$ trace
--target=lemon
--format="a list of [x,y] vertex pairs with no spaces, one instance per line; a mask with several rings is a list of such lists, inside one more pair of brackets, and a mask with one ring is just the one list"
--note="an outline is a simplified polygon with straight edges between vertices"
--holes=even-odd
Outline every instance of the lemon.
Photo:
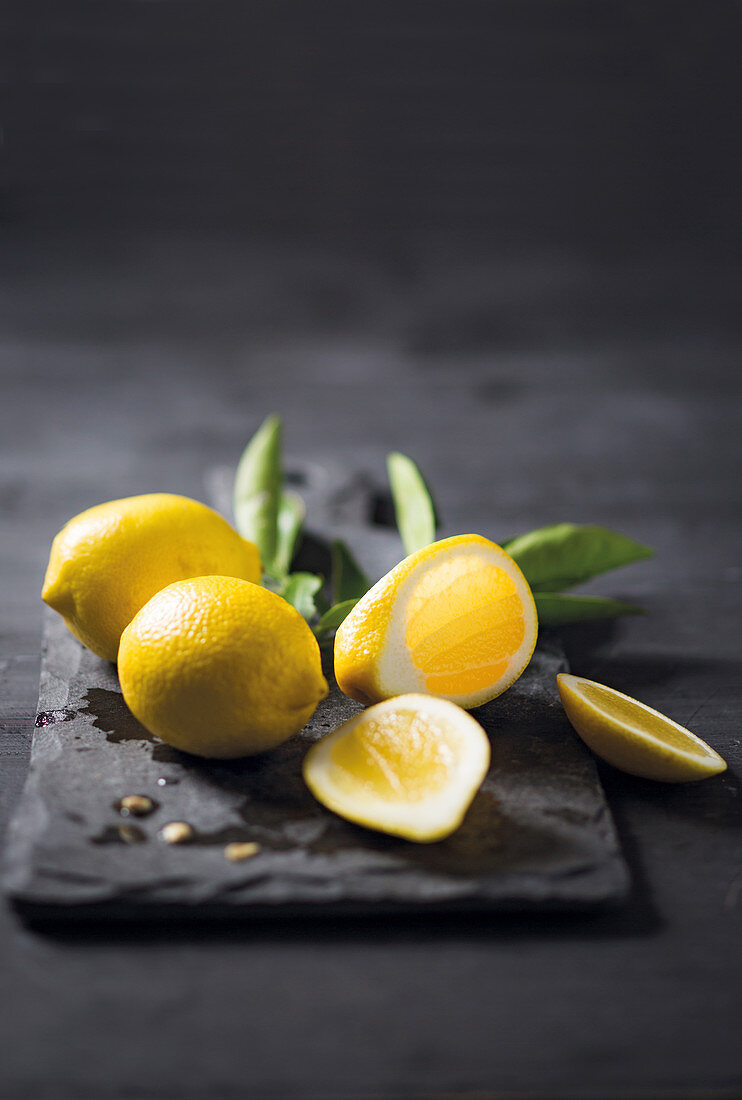
[[205,576],[173,583],[156,594],[135,616],[122,635],[118,671],[123,697],[133,714],[152,733],[174,747],[200,756],[226,758],[249,755],[273,748],[295,734],[308,722],[320,700],[327,694],[317,641],[302,616],[280,596],[248,581],[222,576]]
[[449,701],[427,695],[407,694],[379,703],[347,721],[311,747],[303,762],[303,778],[321,804],[348,820],[367,827],[420,842],[430,842],[449,836],[460,824],[489,768],[490,746],[484,730],[468,713]]
[[559,693],[568,718],[579,735],[598,756],[619,769],[637,776],[667,782],[677,782],[699,780],[726,770],[727,764],[710,746],[685,728],[645,705],[613,689],[583,678],[560,673],[557,677]]
[[257,548],[238,534],[223,517],[202,503],[177,495],[157,493],[131,497],[98,505],[71,519],[54,538],[42,593],[45,602],[62,615],[72,633],[97,655],[111,661],[116,661],[121,633],[141,607],[158,591],[176,580],[217,573],[259,582],[262,571]]
[[365,704],[411,692],[441,696],[467,708],[477,707],[505,691],[524,671],[535,647],[538,628],[536,609],[530,589],[519,567],[498,545],[478,535],[462,535],[438,541],[404,559],[359,601],[337,631],[334,653],[336,679],[343,693]]

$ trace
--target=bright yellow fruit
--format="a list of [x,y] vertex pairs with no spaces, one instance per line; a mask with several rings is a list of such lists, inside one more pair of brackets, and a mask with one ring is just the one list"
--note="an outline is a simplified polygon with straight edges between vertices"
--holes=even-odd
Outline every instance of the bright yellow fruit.
[[527,666],[536,643],[538,627],[536,609],[529,586],[517,565],[498,545],[478,535],[463,535],[441,540],[407,557],[367,592],[343,622],[336,634],[334,654],[336,680],[344,693],[365,704],[414,691],[446,698],[466,708],[474,708],[496,697],[513,684]]
[[303,773],[307,785],[321,803],[344,818],[367,827],[420,842],[430,842],[444,838],[457,829],[489,769],[490,745],[483,728],[465,711],[446,700],[425,695],[408,694],[379,703],[346,722],[311,747],[304,760]]
[[273,748],[300,730],[308,721],[328,689],[321,670],[320,652],[316,639],[300,613],[278,595],[250,582],[223,576],[204,576],[171,584],[155,595],[137,614],[121,636],[118,673],[124,699],[135,717],[152,733],[174,747],[203,757],[230,758],[249,755]]
[[111,501],[91,508],[70,520],[54,539],[42,593],[45,602],[62,615],[72,633],[98,656],[116,662],[121,632],[151,597],[173,581],[209,574],[221,574],[258,582],[262,576],[258,549],[238,534],[223,517],[202,503],[173,494],[150,494]]
[[649,707],[613,689],[583,678],[567,674],[558,674],[557,679],[559,693],[568,718],[579,735],[598,756],[619,769],[637,776],[667,782],[678,782],[699,780],[726,770],[727,764],[710,746],[686,729]]

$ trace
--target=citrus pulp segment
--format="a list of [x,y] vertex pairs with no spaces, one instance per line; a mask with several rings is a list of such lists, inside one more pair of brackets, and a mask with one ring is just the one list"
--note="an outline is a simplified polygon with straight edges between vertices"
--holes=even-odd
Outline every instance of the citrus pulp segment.
[[321,803],[344,818],[367,827],[420,842],[430,842],[444,838],[458,828],[489,768],[490,746],[484,730],[469,714],[449,701],[427,695],[407,694],[379,703],[346,722],[312,746],[304,760],[303,773],[307,785]]
[[655,710],[611,688],[577,676],[562,673],[557,676],[559,694],[567,716],[578,734],[600,758],[628,773],[641,777],[667,782],[678,782],[699,780],[724,771],[727,765],[721,756],[694,734]]
[[502,693],[522,674],[536,645],[538,622],[532,594],[518,566],[500,547],[479,535],[463,535],[441,540],[409,556],[371,588],[342,623],[335,638],[335,674],[342,692],[363,703],[371,703],[412,691],[440,696],[467,708],[479,706]]

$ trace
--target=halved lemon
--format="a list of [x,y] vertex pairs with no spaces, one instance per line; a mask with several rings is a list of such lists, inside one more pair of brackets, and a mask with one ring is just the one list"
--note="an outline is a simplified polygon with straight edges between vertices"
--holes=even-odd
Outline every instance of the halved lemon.
[[559,694],[566,713],[575,730],[596,755],[619,769],[637,776],[667,782],[679,782],[699,780],[723,772],[727,766],[722,757],[700,738],[655,710],[611,688],[583,678],[564,673],[557,676]]
[[482,727],[464,710],[445,700],[424,695],[408,694],[375,705],[347,721],[310,748],[303,762],[303,776],[310,790],[323,805],[348,820],[367,827],[420,842],[430,842],[449,836],[461,823],[489,768],[490,743]]
[[499,546],[481,536],[472,534],[443,539],[407,557],[367,592],[340,626],[336,634],[334,654],[336,680],[344,693],[365,704],[413,691],[443,697],[469,709],[483,704],[508,689],[527,667],[537,640],[537,613],[530,589],[519,567]]

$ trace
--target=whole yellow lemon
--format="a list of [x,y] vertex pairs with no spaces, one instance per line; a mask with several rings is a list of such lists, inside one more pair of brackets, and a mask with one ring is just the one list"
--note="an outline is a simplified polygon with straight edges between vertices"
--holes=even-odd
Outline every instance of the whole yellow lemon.
[[304,619],[288,602],[263,587],[238,579],[221,576],[206,576],[173,583],[154,596],[138,613],[123,633],[119,653],[119,678],[124,698],[135,717],[151,732],[174,747],[203,757],[229,758],[249,755],[273,748],[301,730],[329,689],[322,673],[319,645]]
[[256,582],[262,577],[258,548],[240,536],[223,517],[200,502],[177,495],[156,493],[110,501],[87,510],[70,520],[54,538],[42,593],[45,602],[62,615],[71,632],[98,656],[116,662],[121,634],[137,612],[162,588],[177,580],[218,573]]

